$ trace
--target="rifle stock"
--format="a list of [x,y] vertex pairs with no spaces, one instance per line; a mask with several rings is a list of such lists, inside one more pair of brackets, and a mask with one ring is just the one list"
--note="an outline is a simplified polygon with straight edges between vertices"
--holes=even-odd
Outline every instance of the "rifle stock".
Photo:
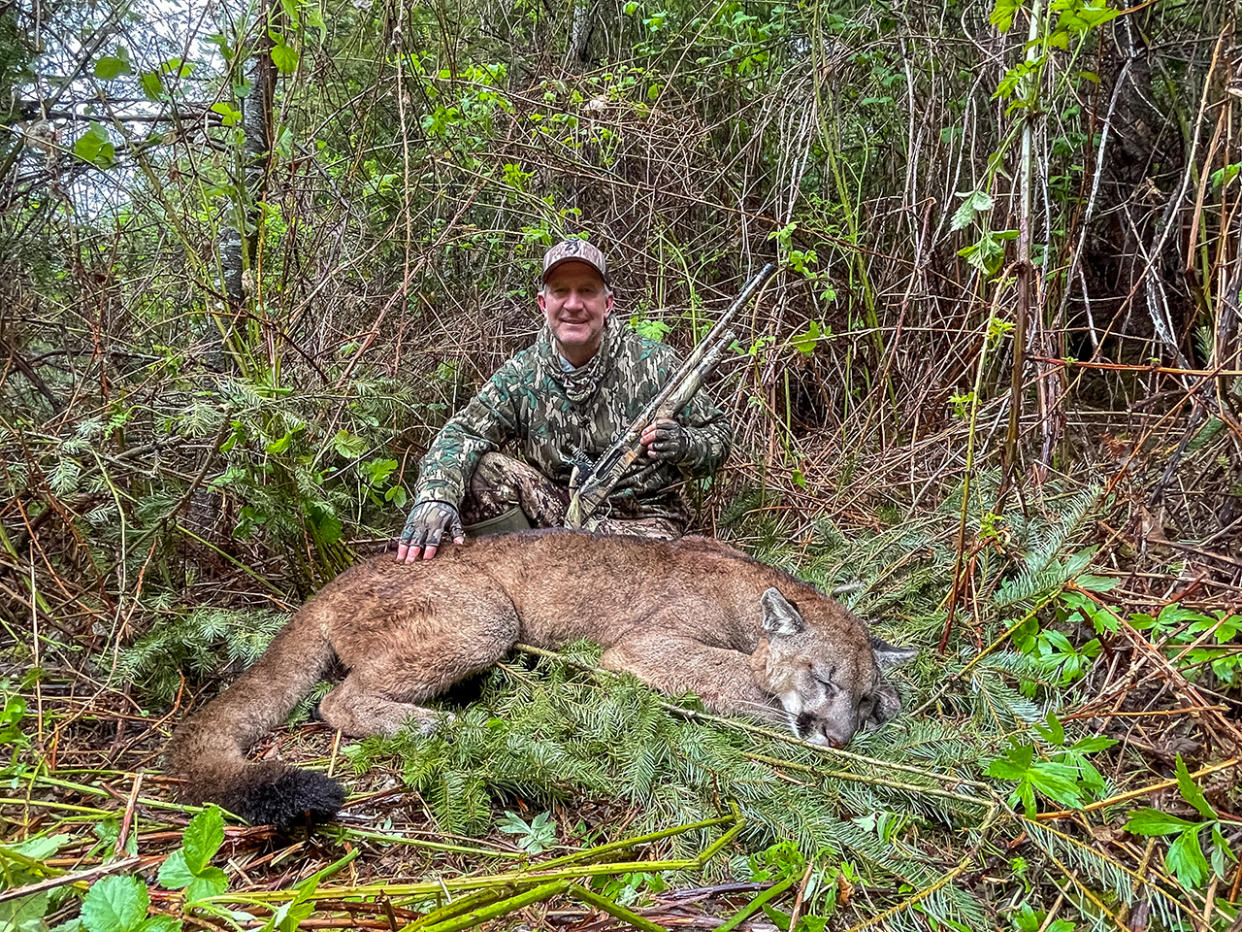
[[776,271],[775,265],[768,263],[747,283],[740,294],[656,396],[606,450],[586,476],[580,477],[576,468],[571,479],[571,495],[565,526],[572,528],[582,528],[644,451],[640,441],[643,429],[654,420],[675,417],[700,388],[705,378],[718,364],[723,354],[737,337],[730,327],[733,318]]

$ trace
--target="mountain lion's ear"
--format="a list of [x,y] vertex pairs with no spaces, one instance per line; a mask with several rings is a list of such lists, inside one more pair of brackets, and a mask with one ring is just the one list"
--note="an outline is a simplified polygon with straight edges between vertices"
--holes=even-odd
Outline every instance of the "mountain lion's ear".
[[761,596],[764,629],[771,636],[790,636],[801,632],[804,627],[804,620],[795,607],[775,588],[768,588]]
[[870,639],[876,663],[881,670],[888,670],[902,665],[917,656],[918,652],[917,648],[907,647],[899,647],[889,644],[879,637],[871,635]]

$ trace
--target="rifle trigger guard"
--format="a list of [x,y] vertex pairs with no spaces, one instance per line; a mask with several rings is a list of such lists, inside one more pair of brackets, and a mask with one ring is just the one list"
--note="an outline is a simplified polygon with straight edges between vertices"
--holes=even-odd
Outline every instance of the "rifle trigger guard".
[[587,456],[583,450],[579,449],[573,456],[569,488],[571,492],[576,492],[581,486],[583,479],[591,474],[596,464]]

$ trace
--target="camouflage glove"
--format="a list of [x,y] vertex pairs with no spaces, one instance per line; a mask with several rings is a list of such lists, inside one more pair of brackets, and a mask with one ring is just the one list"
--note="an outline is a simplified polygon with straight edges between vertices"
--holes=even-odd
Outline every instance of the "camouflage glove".
[[646,427],[642,435],[642,442],[647,448],[648,458],[676,463],[681,462],[689,452],[690,440],[687,430],[677,421],[670,419],[659,419]]
[[413,562],[419,559],[432,559],[441,543],[446,528],[451,534],[455,543],[464,543],[464,531],[458,511],[452,504],[436,501],[427,501],[415,505],[410,512],[400,539],[396,558],[397,562]]

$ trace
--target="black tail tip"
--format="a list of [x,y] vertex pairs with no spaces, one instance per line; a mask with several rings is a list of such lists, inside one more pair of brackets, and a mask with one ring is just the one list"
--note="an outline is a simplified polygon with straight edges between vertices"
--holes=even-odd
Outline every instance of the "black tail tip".
[[212,794],[213,800],[254,825],[271,824],[284,829],[331,819],[344,804],[345,791],[338,782],[319,773],[275,764],[259,764],[247,767],[239,779],[230,786]]

